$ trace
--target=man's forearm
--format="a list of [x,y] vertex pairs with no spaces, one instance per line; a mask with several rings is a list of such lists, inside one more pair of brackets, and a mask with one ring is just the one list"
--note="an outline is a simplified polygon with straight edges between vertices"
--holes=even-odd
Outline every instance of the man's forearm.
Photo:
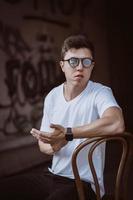
[[118,113],[118,115],[110,116],[106,116],[106,115],[101,118],[96,120],[93,122],[89,124],[83,125],[85,126],[76,127],[72,128],[73,136],[75,138],[85,138],[92,137],[99,134],[100,135],[109,134],[107,133],[114,135],[112,134],[120,133],[124,132],[124,122],[123,118],[122,113]]
[[47,154],[48,155],[53,155],[54,152],[50,144],[47,144],[40,141],[38,141],[40,151],[43,153]]

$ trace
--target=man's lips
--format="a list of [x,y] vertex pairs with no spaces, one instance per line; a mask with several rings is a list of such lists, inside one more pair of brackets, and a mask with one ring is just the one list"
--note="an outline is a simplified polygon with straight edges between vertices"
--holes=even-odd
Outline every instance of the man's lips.
[[78,74],[74,76],[74,80],[77,81],[78,81],[82,80],[84,76],[82,74]]
[[73,77],[77,78],[83,78],[84,77],[83,74],[78,74]]

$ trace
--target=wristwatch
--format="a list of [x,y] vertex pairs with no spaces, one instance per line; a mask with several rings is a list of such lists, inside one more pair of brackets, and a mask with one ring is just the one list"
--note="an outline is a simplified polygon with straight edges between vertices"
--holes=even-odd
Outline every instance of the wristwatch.
[[72,128],[68,127],[66,129],[65,135],[65,139],[68,141],[72,141],[73,139],[73,137]]

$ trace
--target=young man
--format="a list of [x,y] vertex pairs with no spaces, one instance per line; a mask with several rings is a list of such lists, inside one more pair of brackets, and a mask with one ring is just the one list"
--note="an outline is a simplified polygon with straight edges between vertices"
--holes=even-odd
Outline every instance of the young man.
[[[102,134],[109,133],[113,135],[124,131],[124,124],[122,112],[113,95],[110,88],[98,83],[90,81],[90,77],[95,64],[94,48],[90,41],[84,35],[75,35],[67,38],[64,42],[62,48],[60,66],[66,77],[66,81],[62,84],[54,89],[46,96],[44,106],[44,112],[42,120],[41,128],[40,130],[32,129],[31,134],[36,138],[37,138],[40,149],[43,153],[53,155],[52,165],[47,172],[43,172],[40,174],[31,174],[12,177],[0,182],[0,199],[7,200],[7,199],[20,200],[78,200],[76,188],[71,164],[71,160],[74,149],[83,141],[87,138],[95,136],[97,134],[101,135]],[[96,200],[95,190],[91,173],[88,167],[88,159],[87,154],[89,146],[81,151],[81,152],[77,160],[81,178],[83,181],[83,185],[85,189],[86,200]],[[94,161],[102,195],[104,194],[103,175],[104,164],[105,144],[103,144],[98,147],[94,153]]]
[[[98,83],[90,81],[90,77],[93,69],[95,66],[95,62],[94,47],[85,35],[74,35],[67,38],[64,42],[62,48],[60,65],[63,72],[65,74],[66,80],[63,84],[55,88],[46,96],[44,106],[44,112],[40,131],[35,129],[31,129],[31,134],[38,139],[40,150],[44,153],[53,155],[53,159],[52,166],[47,174],[48,179],[47,186],[45,184],[45,189],[47,188],[47,193],[44,199],[54,200],[57,199],[78,199],[74,183],[74,178],[71,165],[71,160],[72,154],[77,145],[78,145],[87,138],[95,136],[97,134],[102,135],[100,134],[110,133],[113,135],[117,133],[122,133],[124,130],[124,122],[122,112],[115,99],[110,88]],[[96,199],[94,191],[93,178],[88,168],[87,155],[87,149],[83,150],[78,158],[78,162],[81,178],[86,186],[86,199],[92,200]],[[95,164],[102,196],[104,193],[103,177],[105,144],[101,144],[96,150],[94,154],[94,162]],[[52,190],[50,189],[50,185],[52,185]]]

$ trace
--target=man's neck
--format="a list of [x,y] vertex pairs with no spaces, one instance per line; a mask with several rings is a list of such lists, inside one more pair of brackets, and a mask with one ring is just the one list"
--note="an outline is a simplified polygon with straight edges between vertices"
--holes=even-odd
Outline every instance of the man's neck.
[[79,95],[85,88],[87,86],[81,86],[83,85],[79,86],[76,86],[69,84],[66,82],[64,84],[64,96],[67,102],[68,101],[69,101],[73,99]]

